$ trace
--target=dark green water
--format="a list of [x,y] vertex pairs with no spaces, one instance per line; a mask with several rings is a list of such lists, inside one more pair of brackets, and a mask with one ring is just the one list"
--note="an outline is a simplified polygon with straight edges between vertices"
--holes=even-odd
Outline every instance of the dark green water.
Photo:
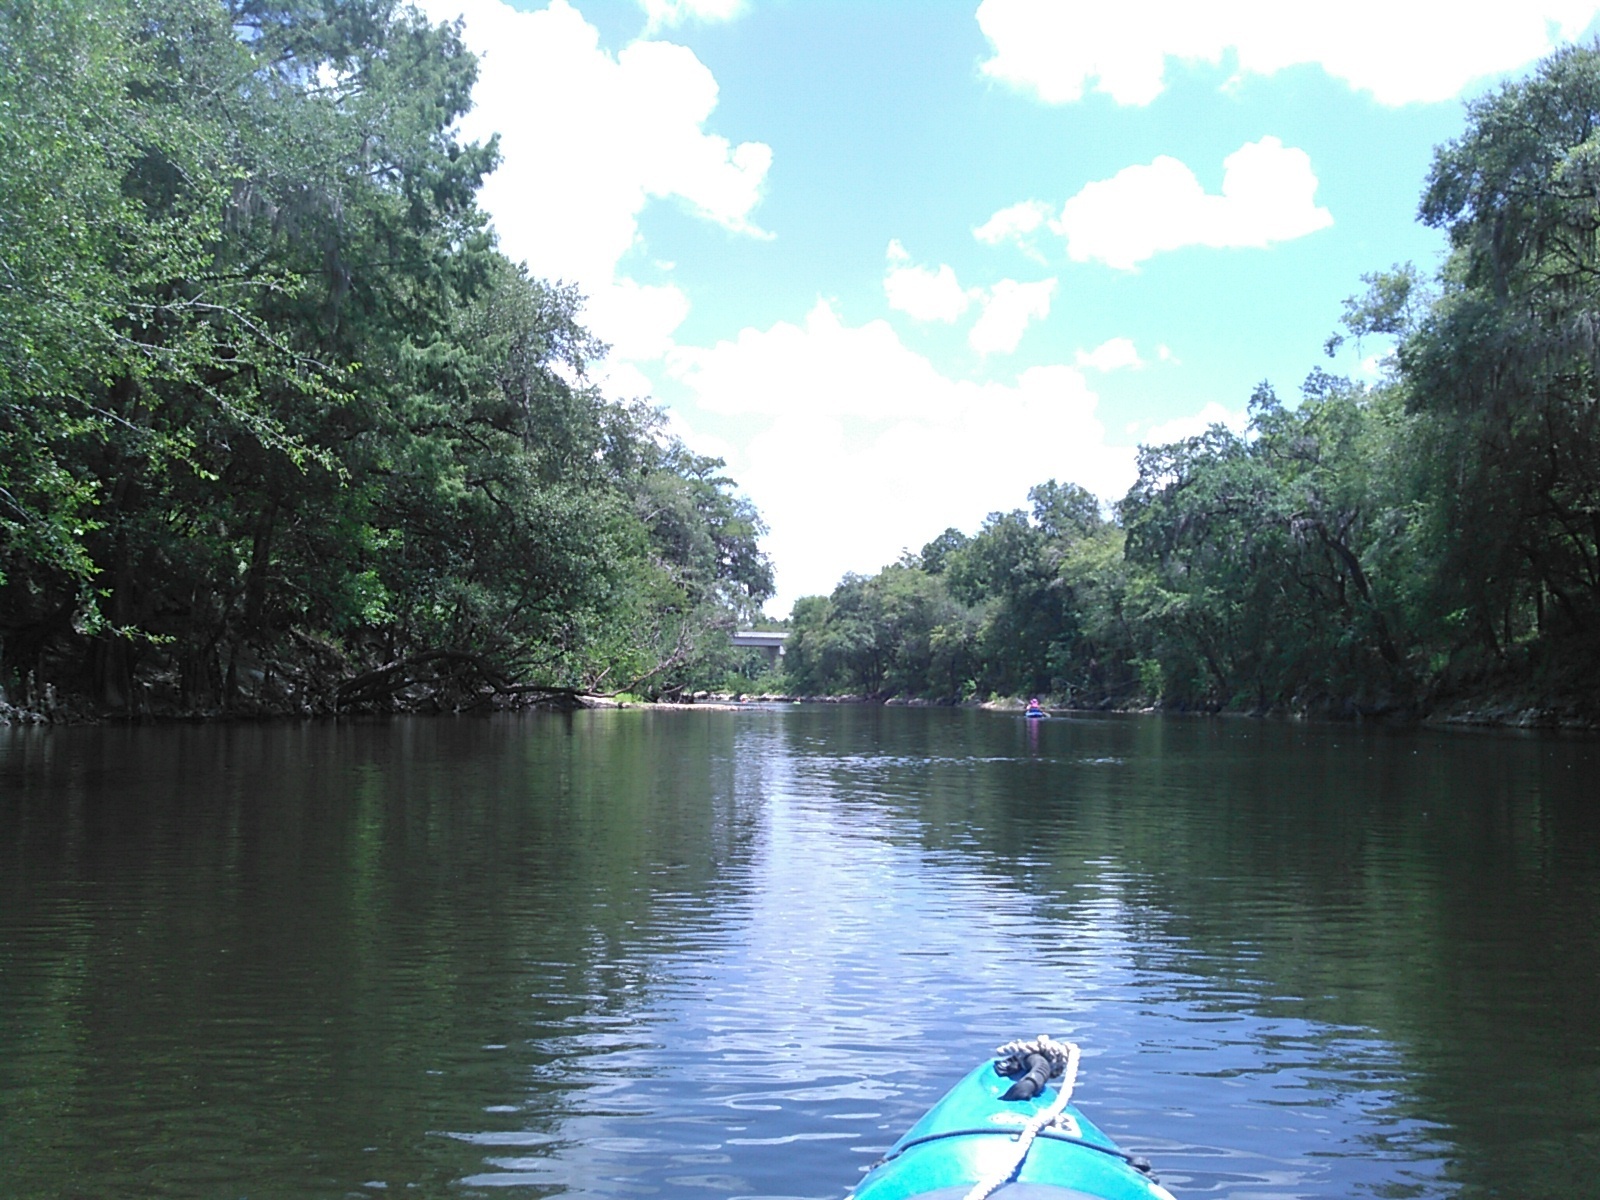
[[836,1196],[962,1072],[1001,1040],[1048,1031],[1085,1045],[1079,1104],[1127,1146],[1147,1155],[1178,1197],[1589,1197],[1600,1195],[1600,745],[1593,741],[1151,718],[1022,720],[979,712],[798,707],[735,713],[636,712],[335,725],[0,731],[0,1197],[643,1197]]

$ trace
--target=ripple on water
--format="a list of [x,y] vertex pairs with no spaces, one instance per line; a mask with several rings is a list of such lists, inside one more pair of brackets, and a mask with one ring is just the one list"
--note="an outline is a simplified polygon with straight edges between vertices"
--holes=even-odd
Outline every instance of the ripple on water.
[[78,1186],[178,1200],[272,1192],[332,1200],[358,1188],[415,1194],[835,1197],[990,1046],[1045,1030],[1084,1044],[1080,1104],[1183,1197],[1439,1197],[1578,1194],[1597,1169],[1600,1049],[1570,1031],[1599,1027],[1600,883],[1591,747],[1571,742],[1456,740],[1227,722],[1080,719],[1034,731],[984,713],[795,709],[675,723],[638,714],[142,735],[110,744],[63,730],[70,755],[0,760],[0,942],[7,1017],[0,1030],[0,1194],[64,1198]]

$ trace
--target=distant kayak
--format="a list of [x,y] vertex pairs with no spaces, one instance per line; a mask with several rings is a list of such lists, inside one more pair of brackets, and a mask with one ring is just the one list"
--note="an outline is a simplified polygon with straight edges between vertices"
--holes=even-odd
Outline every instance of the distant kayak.
[[1028,709],[1023,714],[1026,719],[1034,720],[1041,719],[1047,719],[1051,714],[1041,709]]
[[[1046,1037],[1000,1047],[1000,1059],[982,1064],[965,1077],[897,1141],[854,1190],[851,1200],[1086,1200],[1174,1200],[1154,1178],[1148,1162],[1121,1149],[1069,1102],[1076,1077],[1078,1047]],[[1060,1082],[1053,1090],[1048,1083],[1059,1076]]]

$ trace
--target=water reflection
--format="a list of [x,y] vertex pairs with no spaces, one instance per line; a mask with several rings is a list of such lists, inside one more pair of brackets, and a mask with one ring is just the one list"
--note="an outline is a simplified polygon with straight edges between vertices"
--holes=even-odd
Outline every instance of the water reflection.
[[1085,1043],[1082,1103],[1184,1196],[1461,1196],[1582,1194],[1599,1160],[1600,855],[1591,799],[1595,743],[1209,721],[1068,718],[1032,723],[975,712],[820,708],[731,713],[634,713],[377,724],[13,732],[0,743],[0,1195],[66,1196],[124,1189],[155,1196],[388,1194],[837,1196],[977,1056],[1002,1039],[1049,1030]]

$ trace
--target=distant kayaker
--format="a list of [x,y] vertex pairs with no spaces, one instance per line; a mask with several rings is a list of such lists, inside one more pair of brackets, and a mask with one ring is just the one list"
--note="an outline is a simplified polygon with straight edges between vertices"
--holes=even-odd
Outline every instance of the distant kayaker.
[[1027,703],[1027,707],[1024,715],[1028,718],[1042,718],[1048,715],[1042,708],[1038,697],[1030,697]]

